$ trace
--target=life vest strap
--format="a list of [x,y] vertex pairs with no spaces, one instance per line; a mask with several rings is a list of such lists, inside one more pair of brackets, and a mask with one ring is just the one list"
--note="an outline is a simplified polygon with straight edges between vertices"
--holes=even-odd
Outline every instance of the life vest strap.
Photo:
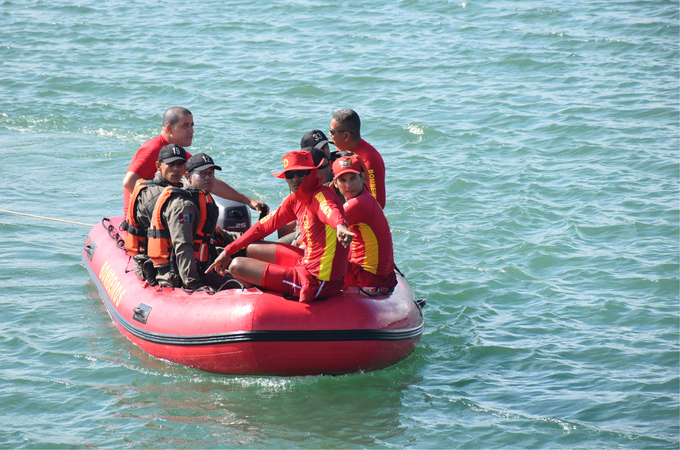
[[120,227],[120,229],[135,236],[144,237],[146,237],[146,230],[145,228],[141,228],[134,226],[127,222],[121,222]]
[[150,238],[170,238],[170,234],[169,230],[165,229],[161,229],[151,228],[146,231],[146,236]]

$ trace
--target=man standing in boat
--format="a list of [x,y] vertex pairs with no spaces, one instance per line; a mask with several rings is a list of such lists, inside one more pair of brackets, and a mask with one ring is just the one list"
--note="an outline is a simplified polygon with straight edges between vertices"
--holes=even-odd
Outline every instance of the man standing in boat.
[[[277,210],[259,221],[238,239],[226,247],[223,252],[207,270],[215,269],[219,274],[224,274],[228,265],[232,275],[245,283],[299,298],[300,302],[308,303],[314,300],[326,298],[339,293],[343,286],[348,257],[348,247],[355,235],[348,228],[342,207],[335,192],[322,184],[317,174],[320,165],[314,165],[310,152],[301,150],[288,153],[283,156],[284,171],[273,175],[279,178],[285,178],[292,192]],[[299,221],[305,249],[286,244],[271,242],[255,242],[293,220]],[[237,257],[232,261],[232,255],[245,247],[248,257]]]
[[356,112],[350,109],[344,109],[335,112],[332,116],[332,120],[330,124],[329,133],[333,143],[339,151],[345,151],[352,152],[360,156],[364,163],[367,169],[367,184],[371,194],[375,197],[382,208],[384,208],[386,203],[385,174],[385,167],[383,159],[379,152],[372,146],[362,138],[360,133],[361,123],[359,116]]
[[356,236],[351,243],[349,259],[349,266],[345,281],[345,286],[375,287],[386,288],[390,291],[397,283],[393,253],[393,246],[389,224],[378,202],[368,191],[364,184],[365,174],[358,157],[354,155],[339,158],[333,163],[334,183],[346,200],[344,207],[350,230],[354,232]]
[[[124,211],[127,213],[130,196],[138,179],[152,179],[156,171],[155,165],[160,149],[169,144],[174,144],[181,147],[191,147],[194,133],[194,124],[192,112],[185,108],[176,106],[170,108],[164,113],[160,135],[145,142],[136,153],[129,165],[123,181],[124,193]],[[220,197],[246,204],[251,208],[261,213],[267,213],[269,208],[265,203],[251,198],[237,191],[220,179],[215,179],[214,194]],[[186,156],[191,157],[188,151]]]

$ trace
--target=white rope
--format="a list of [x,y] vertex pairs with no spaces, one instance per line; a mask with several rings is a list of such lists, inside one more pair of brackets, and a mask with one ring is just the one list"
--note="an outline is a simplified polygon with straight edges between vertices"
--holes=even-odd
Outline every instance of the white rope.
[[4,212],[5,213],[25,216],[42,219],[55,221],[73,224],[86,226],[91,227],[95,226],[94,225],[78,222],[70,221],[59,219],[35,215],[22,213],[0,209],[0,212]]

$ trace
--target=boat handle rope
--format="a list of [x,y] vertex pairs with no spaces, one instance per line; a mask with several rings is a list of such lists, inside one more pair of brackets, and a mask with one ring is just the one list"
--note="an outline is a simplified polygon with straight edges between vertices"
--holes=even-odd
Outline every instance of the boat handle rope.
[[[101,222],[103,227],[107,230],[110,237],[115,240],[118,248],[125,250],[124,246],[125,242],[120,236],[112,224],[110,219],[105,217]],[[106,225],[105,222],[109,222],[109,225]]]
[[194,289],[182,287],[181,288],[183,291],[191,295],[195,292],[205,292],[209,295],[214,295],[220,291],[221,291],[223,287],[232,282],[237,283],[240,287],[242,292],[245,290],[245,286],[239,281],[235,279],[230,279],[224,283],[216,290],[211,290],[204,286]]
[[370,297],[377,297],[383,295],[389,295],[393,293],[394,289],[395,288],[388,288],[388,289],[384,291],[383,292],[382,287],[377,287],[375,293],[371,293],[366,291],[359,286],[357,286],[360,292]]
[[[420,309],[424,308],[425,307],[427,303],[427,299],[423,298],[419,299],[416,299],[415,302],[419,308]],[[406,277],[395,264],[395,269],[402,277],[406,278]]]
[[[110,237],[115,240],[117,247],[126,251],[127,254],[127,251],[124,246],[125,242],[124,241],[111,223],[110,218],[104,217],[101,222],[102,226],[106,229]],[[125,269],[125,273],[132,271],[129,267],[132,256],[129,256],[126,265]],[[104,224],[108,221],[108,225]]]
[[238,280],[234,278],[228,280],[220,286],[217,290],[217,291],[221,291],[223,287],[232,282],[234,282],[238,284],[241,289],[242,293],[245,289],[245,286]]
[[[358,288],[360,292],[367,296],[372,297],[377,297],[383,295],[391,295],[394,291],[394,287],[390,288],[386,288],[383,291],[383,287],[377,287],[375,293],[371,293],[366,291],[359,285],[357,279],[352,272],[355,283]],[[400,274],[403,278],[407,278],[405,276],[399,269],[395,263],[395,268],[396,272]]]

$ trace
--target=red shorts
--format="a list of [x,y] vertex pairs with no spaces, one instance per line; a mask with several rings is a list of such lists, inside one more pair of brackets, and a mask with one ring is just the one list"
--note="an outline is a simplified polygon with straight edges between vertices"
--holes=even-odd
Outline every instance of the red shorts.
[[380,287],[391,288],[397,285],[397,280],[394,271],[391,272],[384,276],[380,276],[367,271],[358,264],[349,262],[348,265],[348,271],[345,277],[345,287],[353,286],[370,287]]
[[268,264],[265,270],[262,282],[262,288],[283,293],[285,295],[299,298],[301,302],[309,302],[313,300],[322,299],[335,295],[340,292],[344,284],[344,280],[327,281],[319,280],[313,276],[302,266],[298,264],[305,251],[296,247],[284,244],[279,244],[276,251],[276,264]]
[[292,245],[280,243],[277,246],[275,256],[275,263],[279,265],[292,267],[297,265],[304,255],[304,250],[298,247]]

